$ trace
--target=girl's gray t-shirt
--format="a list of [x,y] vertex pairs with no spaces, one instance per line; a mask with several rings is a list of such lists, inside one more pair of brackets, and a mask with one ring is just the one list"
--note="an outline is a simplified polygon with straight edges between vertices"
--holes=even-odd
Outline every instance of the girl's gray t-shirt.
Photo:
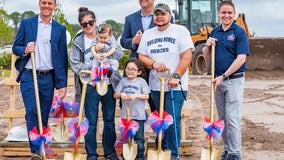
[[[147,83],[143,78],[139,77],[134,81],[129,80],[126,76],[125,78],[124,78],[120,81],[115,90],[115,92],[126,93],[127,95],[136,94],[148,94],[151,92]],[[132,104],[131,110],[130,113],[130,118],[133,119],[140,120],[144,120],[146,119],[145,112],[145,106],[146,100],[136,99],[135,99]],[[127,118],[126,114],[126,110],[125,107],[129,107],[131,103],[131,101],[123,101],[122,104],[123,108],[122,106],[121,117],[123,118]]]

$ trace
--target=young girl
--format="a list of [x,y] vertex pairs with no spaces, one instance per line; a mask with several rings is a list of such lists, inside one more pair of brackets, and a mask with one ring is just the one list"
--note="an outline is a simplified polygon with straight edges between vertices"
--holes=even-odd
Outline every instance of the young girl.
[[138,152],[136,159],[145,159],[144,156],[144,149],[145,151],[144,142],[144,124],[146,119],[145,110],[145,100],[148,100],[150,91],[149,87],[146,81],[141,77],[145,74],[145,70],[141,62],[136,58],[130,58],[125,64],[125,70],[124,70],[126,77],[123,78],[116,87],[114,97],[118,99],[119,98],[121,98],[122,102],[122,106],[121,117],[123,118],[127,118],[126,111],[125,107],[131,107],[130,114],[130,118],[135,121],[139,124],[139,128],[134,138],[134,139],[138,145],[138,149],[137,154]]
[[[115,71],[118,70],[119,64],[119,62],[115,59],[112,58],[113,53],[115,52],[117,48],[117,44],[115,39],[113,35],[112,34],[112,29],[110,25],[106,24],[101,24],[98,28],[98,36],[96,40],[92,43],[92,46],[91,51],[94,57],[93,64],[92,62],[92,67],[96,67],[100,65],[100,61],[98,60],[103,60],[105,59],[108,64],[112,67],[112,69],[108,74],[108,76],[109,78],[112,72],[111,71]],[[96,46],[99,42],[100,43],[104,44],[104,48],[100,50],[97,50]]]

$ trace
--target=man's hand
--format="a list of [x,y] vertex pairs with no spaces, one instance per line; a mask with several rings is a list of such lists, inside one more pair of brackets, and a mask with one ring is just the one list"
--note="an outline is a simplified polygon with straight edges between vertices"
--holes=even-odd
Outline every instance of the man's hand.
[[158,71],[159,72],[163,72],[167,70],[167,68],[163,62],[153,62],[152,66],[153,68],[154,69]]
[[31,52],[35,52],[35,42],[29,42],[26,47],[24,52],[26,53],[24,54],[30,54]]
[[142,34],[143,34],[141,30],[140,30],[138,31],[137,31],[136,35],[133,37],[132,42],[134,44],[139,44],[141,40]]
[[216,46],[216,43],[217,39],[215,38],[209,37],[206,42],[206,46],[209,47],[212,45]]
[[168,84],[169,88],[173,88],[178,86],[180,80],[172,77],[172,78],[169,79]]
[[58,92],[58,97],[62,98],[61,99],[65,98],[67,89],[66,87],[59,89]]
[[214,90],[215,92],[217,88],[224,80],[223,76],[219,76],[215,78],[212,82],[214,86]]

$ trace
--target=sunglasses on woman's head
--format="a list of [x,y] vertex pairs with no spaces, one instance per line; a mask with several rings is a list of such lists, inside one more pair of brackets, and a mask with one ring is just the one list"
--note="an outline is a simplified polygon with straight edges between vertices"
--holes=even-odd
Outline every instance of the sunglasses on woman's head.
[[89,26],[93,26],[95,21],[96,20],[92,20],[90,21],[85,23],[81,23],[81,25],[84,29],[85,28],[89,25]]

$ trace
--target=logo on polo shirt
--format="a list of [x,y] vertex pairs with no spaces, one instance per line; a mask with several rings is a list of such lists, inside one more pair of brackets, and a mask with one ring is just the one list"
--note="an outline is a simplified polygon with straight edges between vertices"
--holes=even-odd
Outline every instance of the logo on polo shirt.
[[235,35],[233,33],[227,37],[227,40],[230,41],[234,41],[235,37]]

